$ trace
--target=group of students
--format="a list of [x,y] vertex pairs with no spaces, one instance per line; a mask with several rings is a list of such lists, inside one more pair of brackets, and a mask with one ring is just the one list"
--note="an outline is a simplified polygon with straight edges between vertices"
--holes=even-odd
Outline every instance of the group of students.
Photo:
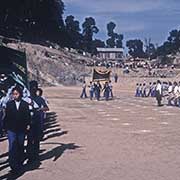
[[[88,98],[87,92],[86,92],[88,87],[89,89],[89,94],[90,100],[96,99],[98,101],[102,98],[100,97],[104,97],[107,102],[110,98],[113,98],[113,89],[112,82],[110,81],[108,82],[107,80],[103,85],[99,82],[101,81],[94,82],[93,84],[92,80],[88,86],[84,80],[82,88],[82,92],[80,98]],[[103,93],[103,96],[100,94]]]
[[151,81],[150,83],[146,84],[148,83],[137,83],[136,86],[135,97],[155,97],[156,95],[156,87],[157,83],[155,82],[152,83]]
[[[1,124],[0,128],[1,136],[7,136],[9,144],[9,163],[12,173],[19,173],[23,168],[25,160],[27,160],[27,163],[31,163],[35,161],[39,160],[40,141],[42,140],[43,136],[43,131],[45,116],[46,111],[50,111],[49,110],[46,99],[42,97],[43,93],[42,89],[38,87],[38,83],[35,81],[30,82],[30,91],[24,87],[16,84],[10,88],[6,94],[1,98],[0,103],[0,124]],[[27,139],[27,144],[25,147],[25,139]]]
[[136,87],[135,97],[156,97],[157,102],[158,106],[162,106],[162,99],[164,96],[167,100],[167,105],[173,106],[177,106],[180,107],[180,82],[175,82],[177,81],[171,82],[165,82],[167,81],[162,82],[159,80],[156,82],[151,83],[151,81],[148,85],[145,83],[141,84],[137,84]]

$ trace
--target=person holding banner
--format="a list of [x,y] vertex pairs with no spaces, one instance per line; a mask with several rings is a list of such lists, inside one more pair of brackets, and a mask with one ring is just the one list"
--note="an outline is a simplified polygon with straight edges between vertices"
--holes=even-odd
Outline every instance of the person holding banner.
[[97,84],[95,86],[95,92],[97,100],[98,102],[100,99],[100,95],[102,88],[101,83],[100,85],[100,81],[97,81]]
[[110,87],[108,83],[109,82],[106,82],[103,89],[104,90],[105,100],[108,101],[109,99],[110,91]]
[[90,96],[90,100],[92,100],[94,95],[94,84],[93,86],[92,82],[90,82],[89,89]]

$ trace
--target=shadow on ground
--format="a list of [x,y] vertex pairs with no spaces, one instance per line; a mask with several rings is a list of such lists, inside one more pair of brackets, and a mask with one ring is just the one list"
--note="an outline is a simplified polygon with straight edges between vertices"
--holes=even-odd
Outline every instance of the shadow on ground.
[[[74,144],[76,143],[71,143],[67,144],[52,142],[45,142],[48,140],[53,140],[53,138],[56,138],[60,136],[64,135],[68,133],[68,131],[61,131],[61,129],[59,124],[57,121],[57,114],[54,112],[48,112],[47,115],[46,119],[44,123],[44,136],[42,140],[41,145],[53,145],[57,146],[52,148],[54,149],[49,150],[43,149],[40,150],[40,156],[39,161],[34,162],[29,164],[26,164],[21,172],[18,173],[20,174],[13,174],[10,172],[7,173],[7,174],[0,176],[0,180],[14,180],[22,176],[27,172],[35,170],[40,170],[43,168],[40,168],[41,165],[43,161],[53,159],[53,161],[57,161],[64,153],[67,150],[74,150],[78,148],[80,148],[81,147]],[[3,170],[7,171],[5,170],[10,167],[9,166],[7,156],[8,158],[8,153],[5,153],[0,155],[0,173]]]

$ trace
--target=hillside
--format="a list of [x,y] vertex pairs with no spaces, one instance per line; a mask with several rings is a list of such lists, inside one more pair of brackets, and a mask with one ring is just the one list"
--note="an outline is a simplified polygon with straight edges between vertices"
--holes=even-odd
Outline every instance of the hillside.
[[87,56],[84,56],[76,52],[71,52],[67,49],[63,49],[56,45],[56,47],[48,46],[50,47],[40,45],[20,42],[16,41],[12,40],[14,41],[8,41],[8,43],[6,43],[6,46],[15,49],[22,51],[26,51],[27,61],[28,70],[30,79],[34,79],[39,81],[41,85],[46,86],[46,85],[50,86],[61,85],[73,85],[77,84],[82,81],[84,76],[90,76],[91,74],[91,68],[87,67],[86,65],[95,61],[91,58]]

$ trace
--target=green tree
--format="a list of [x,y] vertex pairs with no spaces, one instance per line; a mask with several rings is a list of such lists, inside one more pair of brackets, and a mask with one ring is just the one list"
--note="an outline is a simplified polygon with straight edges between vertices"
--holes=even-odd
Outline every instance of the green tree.
[[79,21],[75,20],[74,16],[70,15],[71,16],[67,16],[65,20],[65,27],[67,35],[67,46],[70,47],[77,49],[79,49],[81,46],[82,39],[82,35],[80,33],[80,25]]
[[93,35],[98,33],[99,31],[98,27],[96,25],[95,19],[91,17],[87,17],[86,19],[85,17],[85,21],[82,25],[83,31],[82,36],[83,34],[83,46],[84,50],[91,53],[93,49]]
[[92,52],[93,56],[95,54],[97,54],[97,48],[99,47],[100,48],[104,48],[105,46],[105,45],[104,41],[103,41],[99,39],[95,39],[94,41],[93,39],[92,46]]
[[14,1],[7,0],[3,0],[1,1],[0,12],[0,34],[5,36],[19,38],[19,39],[30,40],[44,39],[56,41],[59,34],[62,30],[64,27],[63,19],[62,17],[64,9],[64,3],[60,0],[12,0]]
[[138,57],[138,58],[142,58],[146,57],[146,56],[143,49],[143,42],[141,40],[137,39],[133,40],[130,40],[126,42],[126,46],[128,47],[129,51],[129,53],[134,59]]
[[122,34],[118,34],[114,32],[115,28],[116,28],[116,24],[113,22],[111,22],[107,24],[107,34],[109,37],[106,41],[107,47],[114,48],[114,47],[121,48],[123,47],[123,40],[124,38]]

